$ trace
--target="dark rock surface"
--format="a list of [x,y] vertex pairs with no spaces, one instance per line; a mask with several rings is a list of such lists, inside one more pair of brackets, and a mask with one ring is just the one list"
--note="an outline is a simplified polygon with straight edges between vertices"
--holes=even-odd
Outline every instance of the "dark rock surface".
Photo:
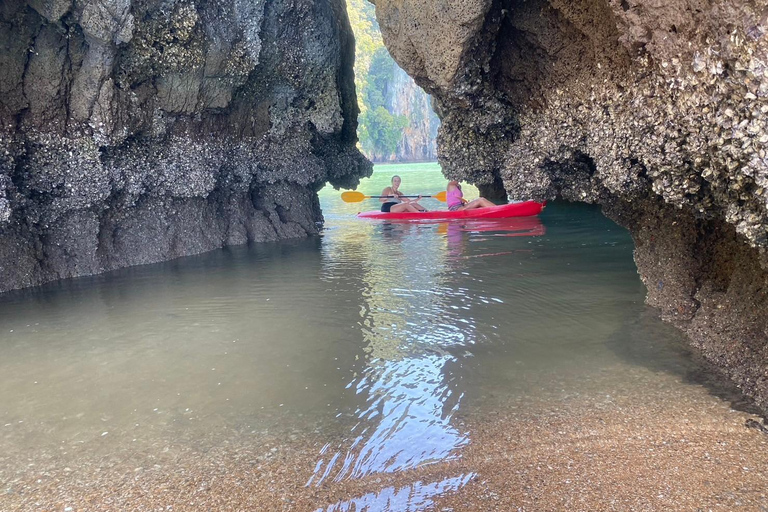
[[230,245],[314,234],[322,217],[315,192],[326,183],[350,186],[372,169],[355,148],[357,107],[353,81],[354,43],[343,0],[5,0],[0,7],[0,292],[61,278],[92,274],[130,265],[155,262]]
[[768,3],[761,1],[637,0],[472,0],[446,3],[427,0],[375,0],[377,14],[385,42],[398,64],[435,98],[442,123],[439,136],[439,159],[448,175],[492,188],[500,179],[512,198],[559,198],[603,204],[606,214],[628,228],[635,239],[637,267],[648,289],[648,303],[690,335],[692,342],[768,412],[768,125]]

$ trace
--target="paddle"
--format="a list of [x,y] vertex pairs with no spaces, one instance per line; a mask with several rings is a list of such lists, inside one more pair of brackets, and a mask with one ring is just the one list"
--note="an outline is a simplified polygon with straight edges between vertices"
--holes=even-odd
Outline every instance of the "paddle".
[[[353,202],[360,202],[366,199],[373,198],[388,198],[394,196],[387,196],[377,195],[369,196],[357,191],[347,191],[342,193],[341,197],[344,202],[352,203]],[[434,198],[445,203],[446,199],[446,191],[442,191],[434,195],[422,195],[421,198]],[[399,197],[414,198],[420,197],[415,195],[409,195],[405,196],[401,196]]]

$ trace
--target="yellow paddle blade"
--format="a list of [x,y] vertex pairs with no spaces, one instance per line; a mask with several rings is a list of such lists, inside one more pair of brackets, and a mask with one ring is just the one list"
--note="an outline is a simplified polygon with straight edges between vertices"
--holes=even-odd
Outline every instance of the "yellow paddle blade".
[[350,203],[355,202],[360,202],[369,197],[360,192],[356,191],[346,191],[341,194],[342,201]]
[[437,201],[445,202],[446,200],[446,191],[442,191],[432,196],[433,198],[439,200]]

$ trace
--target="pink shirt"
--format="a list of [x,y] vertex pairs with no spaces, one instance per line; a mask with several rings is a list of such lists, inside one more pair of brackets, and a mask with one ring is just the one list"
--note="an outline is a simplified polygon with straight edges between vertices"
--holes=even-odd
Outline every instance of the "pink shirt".
[[463,194],[461,190],[457,187],[447,192],[446,198],[448,207],[450,207],[458,204],[459,206],[462,202]]

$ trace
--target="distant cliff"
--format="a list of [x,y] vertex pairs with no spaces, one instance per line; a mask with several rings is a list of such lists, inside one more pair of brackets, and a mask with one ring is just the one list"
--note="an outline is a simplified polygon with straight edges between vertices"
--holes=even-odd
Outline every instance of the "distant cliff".
[[0,8],[0,291],[203,252],[227,245],[316,234],[322,216],[316,193],[326,182],[352,187],[372,169],[356,148],[357,108],[353,77],[354,42],[343,0],[78,0],[4,0]]
[[366,0],[348,0],[349,13],[356,40],[355,80],[360,108],[359,127],[361,149],[368,158],[374,161],[433,161],[437,159],[436,138],[440,121],[432,109],[430,97],[395,63],[384,46],[374,12],[374,6]]
[[431,99],[400,67],[395,65],[391,86],[388,91],[387,105],[392,114],[405,116],[408,120],[408,125],[403,130],[403,136],[398,143],[394,155],[390,155],[389,160],[404,162],[421,161],[437,161],[437,154],[436,139],[440,122],[431,105]]

